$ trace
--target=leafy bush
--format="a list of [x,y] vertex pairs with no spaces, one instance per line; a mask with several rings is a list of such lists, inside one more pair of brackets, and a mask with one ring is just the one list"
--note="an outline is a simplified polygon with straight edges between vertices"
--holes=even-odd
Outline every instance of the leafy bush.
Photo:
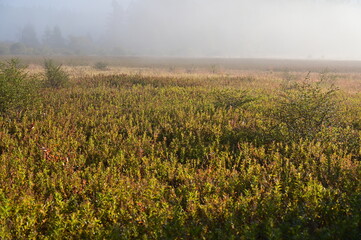
[[0,41],[0,55],[6,55],[10,53],[10,50],[8,45],[4,43],[1,43]]
[[[268,133],[274,120],[262,116],[271,109],[280,108],[269,97],[276,92],[267,85],[255,81],[247,87],[244,80],[232,81],[234,88],[225,87],[223,78],[202,78],[122,75],[110,76],[82,76],[73,82],[73,87],[60,90],[49,88],[43,92],[45,107],[35,120],[26,116],[19,121],[0,121],[0,239],[359,239],[361,222],[360,180],[361,166],[358,156],[360,130],[348,128],[346,120],[340,127],[324,127],[316,136],[322,135],[324,139],[319,141],[307,140],[262,142],[256,139],[264,132]],[[298,86],[294,86],[283,93],[298,96],[320,86],[311,84],[307,91]],[[251,103],[244,108],[242,97],[247,95],[240,88],[251,92],[258,100]],[[360,109],[361,95],[348,95],[352,100],[347,108]],[[270,91],[254,91],[256,84]],[[350,124],[361,116],[361,111],[350,119]],[[323,124],[329,126],[337,125],[330,119]],[[326,93],[329,89],[322,89],[316,96]],[[336,102],[331,93],[328,101]],[[346,108],[343,101],[339,109]],[[279,119],[281,127],[287,125]]]
[[98,70],[107,70],[108,66],[105,62],[97,62],[96,64],[95,62],[94,68]]
[[25,72],[23,67],[18,59],[12,59],[5,62],[0,62],[0,113],[6,113],[11,110],[16,110],[14,111],[19,112],[25,109],[32,104],[33,104],[37,94],[38,85],[35,79],[31,77]]
[[64,87],[68,84],[69,80],[69,75],[62,69],[62,65],[58,65],[53,62],[53,61],[49,59],[44,61],[45,73],[45,86],[47,87],[56,88],[60,88]]
[[254,99],[247,95],[246,91],[241,91],[234,89],[222,89],[220,90],[214,90],[212,93],[214,100],[214,104],[216,107],[235,108],[242,106],[253,101],[254,101]]
[[321,131],[323,127],[329,127],[335,125],[335,118],[337,114],[337,103],[335,97],[337,90],[333,85],[326,89],[321,88],[320,82],[311,83],[308,77],[300,83],[292,83],[292,85],[286,88],[284,88],[281,94],[276,111],[276,118],[285,128],[286,132],[284,132],[289,139],[297,139],[301,138],[308,139],[312,139]]
[[26,46],[22,43],[15,43],[10,46],[10,50],[11,54],[26,54],[27,50]]

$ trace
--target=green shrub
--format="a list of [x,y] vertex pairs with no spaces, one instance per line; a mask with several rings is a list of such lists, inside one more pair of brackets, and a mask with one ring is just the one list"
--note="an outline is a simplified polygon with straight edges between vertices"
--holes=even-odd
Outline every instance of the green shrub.
[[60,88],[64,87],[68,84],[69,80],[69,75],[62,69],[62,65],[58,65],[56,64],[51,60],[46,60],[44,61],[45,73],[45,86],[47,87],[56,88]]
[[211,94],[214,99],[214,105],[217,107],[233,108],[237,108],[242,106],[253,101],[254,101],[254,99],[247,95],[247,92],[234,89],[222,89],[218,90],[214,90]]
[[[315,137],[318,141],[306,140],[263,142],[262,134],[271,132],[271,121],[262,115],[276,107],[270,96],[276,93],[266,85],[267,91],[253,90],[258,80],[247,86],[241,76],[232,82],[234,88],[225,87],[223,78],[203,78],[126,75],[79,76],[70,88],[58,90],[49,88],[43,91],[44,103],[41,116],[32,119],[30,110],[21,121],[0,121],[0,235],[0,239],[359,239],[361,220],[361,191],[359,149],[358,130],[347,128],[347,122],[360,118],[361,112],[356,112],[350,120],[340,124],[333,122],[338,109]],[[306,99],[301,94],[310,95],[312,89],[321,87],[310,83],[305,89],[294,85],[282,94],[292,99]],[[355,94],[351,106],[340,105],[340,109],[360,108],[361,95]],[[294,111],[282,97],[278,109],[285,103],[290,115]],[[257,101],[244,105],[248,95],[257,97]],[[301,105],[317,100],[306,100],[295,101]],[[315,96],[323,95],[329,89],[323,88]],[[334,93],[330,94],[327,101],[335,102]],[[277,118],[281,126],[287,126],[285,120]]]
[[6,55],[10,53],[10,50],[8,45],[4,43],[0,43],[0,55]]
[[281,127],[282,134],[286,136],[289,140],[294,140],[302,138],[305,139],[314,139],[319,132],[325,127],[335,126],[337,113],[338,113],[337,103],[335,96],[337,90],[333,85],[325,89],[320,86],[321,82],[322,81],[311,83],[308,77],[300,83],[296,82],[283,89],[279,99],[275,116]]
[[96,64],[95,62],[94,68],[98,70],[107,70],[108,69],[108,65],[104,62],[97,62]]
[[38,88],[38,85],[34,77],[30,77],[24,70],[24,68],[20,63],[19,59],[12,59],[5,62],[0,62],[0,113],[2,114],[7,113],[11,110],[15,110],[16,112],[20,112],[24,110],[31,105],[35,104],[36,97]]
[[22,43],[15,43],[10,46],[10,50],[11,54],[19,55],[21,54],[25,54],[27,53],[27,49],[25,45]]

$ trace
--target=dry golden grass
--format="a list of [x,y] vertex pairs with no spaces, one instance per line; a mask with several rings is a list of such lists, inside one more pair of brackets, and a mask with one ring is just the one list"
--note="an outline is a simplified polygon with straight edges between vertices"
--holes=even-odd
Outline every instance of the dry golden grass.
[[[80,57],[53,57],[56,62],[63,64],[64,70],[69,73],[72,78],[101,75],[116,75],[120,74],[164,77],[202,79],[207,78],[222,78],[227,85],[232,85],[231,81],[235,78],[242,78],[246,80],[241,84],[245,87],[253,87],[266,89],[278,87],[280,83],[290,81],[298,81],[304,79],[308,76],[312,80],[317,81],[323,78],[326,84],[334,84],[342,90],[351,93],[358,93],[361,89],[361,67],[357,68],[359,62],[323,62],[301,61],[261,60],[257,64],[256,60],[247,60],[207,59],[188,59],[170,59],[167,63],[167,59],[131,58]],[[28,70],[30,74],[41,74],[44,72],[43,63],[44,58],[27,56],[20,59],[28,65]],[[99,70],[94,67],[95,62],[104,62],[108,67],[104,70]],[[150,64],[153,59],[154,63]]]

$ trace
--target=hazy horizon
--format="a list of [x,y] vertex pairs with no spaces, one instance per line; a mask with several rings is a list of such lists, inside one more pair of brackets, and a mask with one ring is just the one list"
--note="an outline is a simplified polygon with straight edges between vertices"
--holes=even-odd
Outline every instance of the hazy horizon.
[[322,0],[293,1],[279,0],[226,0],[222,1],[212,0],[125,0],[111,1],[82,0],[74,1],[67,0],[59,2],[54,0],[0,0],[0,41],[19,41],[21,33],[27,24],[33,24],[38,39],[41,43],[45,30],[57,26],[61,29],[62,34],[67,44],[71,39],[87,36],[92,42],[92,48],[105,49],[104,52],[117,53],[125,55],[192,57],[266,58],[313,59],[361,60],[361,29],[358,25],[361,21],[361,6],[358,1]]

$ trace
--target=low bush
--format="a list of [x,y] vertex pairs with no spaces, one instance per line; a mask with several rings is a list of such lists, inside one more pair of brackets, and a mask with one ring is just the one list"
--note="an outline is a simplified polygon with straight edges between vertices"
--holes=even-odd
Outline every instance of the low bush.
[[55,64],[53,61],[49,59],[44,61],[45,73],[45,85],[46,87],[57,88],[61,88],[67,86],[69,81],[69,75],[62,69],[62,65]]
[[102,70],[103,71],[108,69],[108,65],[104,62],[97,62],[96,64],[95,62],[94,68],[98,70]]
[[[240,78],[202,78],[125,75],[107,76],[103,74],[96,76],[84,76],[75,78],[70,89],[47,88],[43,93],[44,108],[41,115],[35,118],[25,117],[18,121],[0,121],[0,239],[275,239],[360,239],[361,219],[361,193],[360,130],[351,126],[361,117],[360,105],[361,95],[348,95],[348,105],[344,102],[337,103],[335,89],[308,82],[290,86],[276,104],[272,99],[276,92],[277,82],[271,86],[255,81],[250,84]],[[275,126],[275,119],[266,114],[274,110],[278,128],[292,138],[273,139],[271,128]],[[340,125],[336,119],[341,112],[345,120]],[[312,135],[307,135],[306,129],[312,129]],[[233,88],[223,84],[228,80]],[[250,103],[250,98],[258,98]],[[309,139],[299,139],[304,135]]]
[[37,97],[38,83],[35,78],[30,76],[25,72],[23,67],[18,59],[12,59],[7,61],[0,63],[0,114],[10,113],[8,111],[14,111],[18,113],[24,110],[30,106],[35,104]]
[[278,121],[282,135],[291,140],[296,140],[301,138],[306,139],[314,139],[319,132],[325,127],[331,127],[336,125],[336,117],[338,113],[338,105],[336,99],[336,94],[338,89],[333,86],[333,85],[325,89],[320,86],[320,82],[312,82],[307,78],[301,82],[296,82],[287,87],[282,89],[275,112],[275,117]]
[[216,107],[235,108],[240,107],[244,105],[253,101],[254,101],[254,99],[248,95],[246,91],[241,91],[234,89],[222,89],[220,90],[215,90],[212,92],[212,96],[214,99],[214,104]]

